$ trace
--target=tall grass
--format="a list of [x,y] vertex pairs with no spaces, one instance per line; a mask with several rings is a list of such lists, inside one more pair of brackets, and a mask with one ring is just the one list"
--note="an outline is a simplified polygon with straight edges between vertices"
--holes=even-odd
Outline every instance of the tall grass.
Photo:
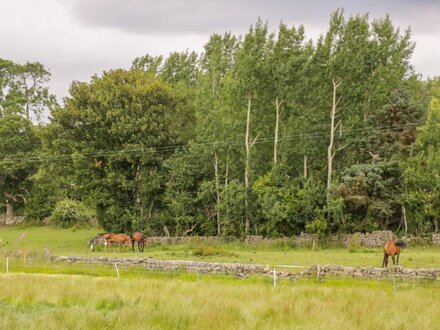
[[226,277],[216,280],[206,276],[198,281],[187,275],[172,277],[161,275],[124,279],[81,276],[77,277],[32,275],[1,275],[0,299],[0,329],[7,329],[74,329],[97,328],[140,329],[260,329],[330,329],[353,328],[376,329],[380,328],[395,329],[436,329],[440,323],[440,301],[437,294],[440,287],[438,283],[425,286],[419,283],[400,283],[398,292],[394,292],[390,283],[347,280],[336,280],[320,283],[312,281],[296,282],[283,282],[275,288],[265,279],[238,280]]

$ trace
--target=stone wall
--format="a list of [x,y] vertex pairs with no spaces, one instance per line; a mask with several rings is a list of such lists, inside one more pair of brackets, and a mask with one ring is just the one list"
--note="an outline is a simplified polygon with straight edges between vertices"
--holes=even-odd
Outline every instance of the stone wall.
[[148,244],[162,244],[167,243],[172,244],[181,243],[202,242],[218,242],[222,239],[216,236],[193,236],[177,237],[155,236],[149,236],[151,237],[146,237],[145,243]]
[[[95,257],[55,256],[50,259],[56,262],[76,263],[105,264],[111,265],[115,263],[123,267],[142,267],[150,271],[181,271],[196,272],[202,274],[212,274],[235,275],[239,277],[258,276],[273,276],[273,271],[270,267],[256,264],[224,263],[175,260],[160,260],[146,257],[144,258],[127,258]],[[298,272],[293,272],[289,270],[276,271],[277,278],[282,279],[286,279],[338,277],[348,277],[368,279],[377,279],[388,278],[394,273],[395,278],[408,279],[428,279],[433,280],[440,276],[440,269],[426,268],[413,269],[398,267],[385,268],[365,267],[349,267],[333,265],[327,265],[323,266],[313,266]]]
[[[393,236],[392,231],[386,230],[384,231],[376,231],[369,233],[360,233],[336,235],[331,236],[328,240],[333,244],[338,245],[350,246],[381,247],[388,241],[389,237]],[[315,234],[301,233],[300,235],[293,237],[287,237],[276,239],[265,239],[261,236],[249,236],[245,241],[246,243],[251,244],[263,243],[290,242],[296,246],[299,247],[311,246],[318,241],[318,236]]]
[[438,234],[432,234],[432,236],[431,240],[432,244],[436,245],[440,245],[440,233],[436,233]]
[[343,242],[344,246],[356,245],[368,247],[382,247],[390,238],[394,236],[392,231],[386,230],[382,231],[374,231],[370,233],[363,233],[345,234],[343,237]]
[[[7,225],[11,225],[18,224],[23,222],[25,218],[24,216],[15,216],[12,218],[12,222],[7,224]],[[6,218],[5,214],[1,214],[0,217],[0,224],[6,224]]]
[[[376,231],[369,233],[364,233],[344,234],[331,236],[328,240],[331,243],[335,245],[342,245],[346,247],[354,246],[355,247],[382,247],[388,240],[390,236],[393,236],[393,232],[388,230]],[[317,235],[313,234],[302,233],[301,235],[290,237],[286,237],[271,239],[264,238],[263,236],[249,236],[243,241],[247,244],[291,244],[297,247],[310,247],[319,240],[318,239]],[[172,237],[158,236],[156,237],[146,237],[146,244],[168,244],[191,243],[202,243],[200,242],[212,243],[224,241],[239,241],[235,238],[220,238],[216,236],[198,236]],[[422,240],[428,244],[440,245],[440,234],[432,234],[432,238],[424,239]],[[408,243],[412,242],[416,243],[420,243],[422,239],[411,235],[405,239]]]

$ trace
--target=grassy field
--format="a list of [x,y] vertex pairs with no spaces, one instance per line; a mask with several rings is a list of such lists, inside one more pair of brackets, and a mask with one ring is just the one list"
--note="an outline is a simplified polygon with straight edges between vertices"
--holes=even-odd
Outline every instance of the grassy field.
[[[202,243],[182,244],[175,245],[169,244],[146,246],[144,253],[134,252],[129,249],[122,253],[116,248],[115,252],[107,251],[89,252],[86,241],[98,233],[100,229],[84,230],[59,229],[44,227],[0,227],[0,255],[9,255],[21,258],[25,255],[29,257],[37,255],[43,256],[46,248],[52,255],[104,255],[120,257],[137,256],[147,256],[160,259],[196,260],[226,262],[255,263],[266,265],[298,265],[309,266],[319,264],[335,264],[349,266],[381,266],[383,256],[381,248],[364,248],[350,249],[346,248],[310,249],[297,249],[284,245],[262,245],[252,246],[241,243],[219,243],[207,245]],[[415,247],[409,246],[401,255],[400,264],[405,267],[412,268],[431,267],[440,268],[440,247]]]
[[390,283],[348,280],[328,280],[322,283],[313,281],[282,282],[275,289],[268,279],[251,278],[243,280],[227,277],[204,277],[199,280],[192,274],[165,275],[152,274],[124,279],[100,277],[56,275],[9,274],[0,276],[0,329],[110,329],[296,329],[344,329],[348,328],[363,329],[437,329],[440,322],[440,301],[437,296],[440,288],[437,281],[426,285],[422,283],[399,283],[399,290],[394,292]]
[[[202,275],[180,272],[170,273],[148,272],[141,268],[120,268],[120,279],[112,266],[103,265],[51,263],[45,256],[45,250],[55,255],[107,255],[120,257],[149,256],[156,258],[257,263],[270,265],[283,264],[297,265],[334,264],[357,266],[381,266],[382,249],[348,248],[316,249],[296,249],[283,245],[263,245],[251,246],[240,243],[162,245],[148,246],[144,253],[99,251],[90,253],[85,242],[100,230],[64,230],[45,227],[0,227],[0,329],[99,329],[103,328],[140,329],[320,329],[358,328],[363,329],[387,328],[392,329],[438,329],[440,318],[439,281],[398,281],[396,292],[389,280],[374,281],[368,280],[340,279],[281,281],[275,289],[270,278],[256,278],[240,279],[228,276]],[[410,247],[402,253],[401,264],[406,267],[440,267],[440,249],[433,247]],[[9,273],[5,274],[5,256],[9,256]]]

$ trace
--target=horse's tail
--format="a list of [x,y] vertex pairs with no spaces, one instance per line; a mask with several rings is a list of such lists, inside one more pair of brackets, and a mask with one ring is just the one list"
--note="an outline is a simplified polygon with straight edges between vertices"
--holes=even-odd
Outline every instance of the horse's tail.
[[404,242],[396,242],[395,245],[403,249],[407,247],[407,244]]

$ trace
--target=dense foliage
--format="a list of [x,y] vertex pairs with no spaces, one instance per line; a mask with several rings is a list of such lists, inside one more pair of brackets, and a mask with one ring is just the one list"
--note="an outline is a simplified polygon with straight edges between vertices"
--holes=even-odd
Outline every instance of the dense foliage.
[[[49,73],[40,63],[22,65],[0,60],[0,135],[0,192],[6,197],[5,210],[13,208],[33,219],[44,219],[52,214],[57,202],[66,199],[78,201],[95,210],[100,224],[108,231],[142,230],[155,235],[217,235],[242,237],[249,234],[272,236],[294,235],[304,231],[319,233],[363,231],[388,229],[422,233],[439,230],[440,206],[440,111],[440,84],[438,80],[423,81],[413,70],[410,60],[414,47],[410,30],[402,31],[394,27],[389,17],[372,20],[366,14],[346,18],[340,10],[332,14],[327,32],[315,41],[306,40],[304,26],[292,27],[282,24],[273,34],[260,19],[243,36],[213,34],[200,55],[192,52],[173,53],[167,58],[145,55],[134,60],[130,70],[113,70],[91,78],[91,82],[73,82],[63,106],[56,106],[46,87]],[[30,121],[40,116],[43,108],[50,110],[51,115],[49,124],[36,126]],[[25,83],[31,79],[34,83],[30,90]]]

